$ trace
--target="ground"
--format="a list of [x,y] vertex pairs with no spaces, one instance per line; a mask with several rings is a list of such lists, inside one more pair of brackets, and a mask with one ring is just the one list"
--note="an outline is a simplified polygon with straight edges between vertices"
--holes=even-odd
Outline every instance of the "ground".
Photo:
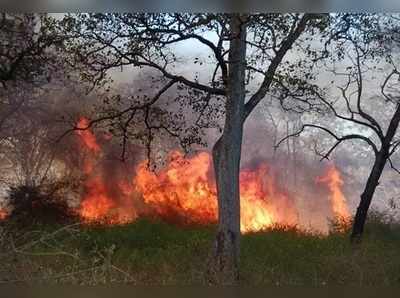
[[[207,259],[212,243],[215,227],[181,227],[169,224],[147,220],[140,220],[129,225],[112,227],[71,225],[66,226],[50,225],[25,228],[16,227],[9,223],[3,223],[1,229],[1,245],[0,260],[2,264],[0,275],[1,282],[20,282],[33,284],[54,283],[82,284],[87,285],[110,283],[124,283],[154,285],[194,285],[207,283],[204,273],[207,268]],[[278,229],[260,233],[243,235],[242,243],[240,282],[246,285],[268,284],[275,285],[398,285],[400,281],[400,225],[394,224],[382,223],[380,219],[370,219],[362,245],[356,248],[350,245],[348,233],[333,233],[328,236],[305,234],[293,229]]]

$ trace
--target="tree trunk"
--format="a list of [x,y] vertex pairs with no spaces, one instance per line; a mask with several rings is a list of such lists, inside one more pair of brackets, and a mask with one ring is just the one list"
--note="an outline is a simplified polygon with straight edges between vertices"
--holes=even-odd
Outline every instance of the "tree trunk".
[[240,234],[240,205],[239,176],[243,127],[243,116],[245,97],[245,83],[246,27],[243,19],[238,15],[233,15],[230,24],[232,38],[230,42],[229,65],[229,72],[228,76],[225,121],[223,133],[219,140],[215,144],[213,150],[213,158],[216,180],[218,196],[218,228],[213,256],[212,273],[212,282],[220,284],[234,284],[238,281],[238,277]]
[[351,243],[359,243],[361,240],[367,216],[368,210],[372,200],[375,191],[384,168],[387,160],[386,154],[381,151],[376,158],[372,169],[363,192],[361,195],[361,199],[355,216],[351,238]]
[[359,205],[355,216],[351,238],[351,243],[359,243],[361,240],[367,216],[368,210],[372,200],[373,196],[386,163],[390,156],[391,143],[399,125],[400,119],[400,104],[398,104],[395,112],[391,120],[387,130],[386,134],[382,140],[382,146],[380,150],[376,155],[376,158],[365,188],[361,196],[360,204]]

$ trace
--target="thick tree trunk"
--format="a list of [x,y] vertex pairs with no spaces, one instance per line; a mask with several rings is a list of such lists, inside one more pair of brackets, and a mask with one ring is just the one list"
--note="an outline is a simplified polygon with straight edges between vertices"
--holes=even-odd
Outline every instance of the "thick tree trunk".
[[245,82],[246,28],[242,18],[238,15],[233,15],[230,24],[232,34],[232,38],[230,42],[229,65],[229,70],[227,86],[226,113],[223,134],[214,146],[213,151],[213,157],[218,196],[218,213],[219,219],[218,230],[215,242],[215,247],[212,267],[213,272],[212,281],[219,284],[235,284],[238,279],[239,251],[240,239],[240,207],[239,176],[241,153],[243,126],[243,116],[245,97]]

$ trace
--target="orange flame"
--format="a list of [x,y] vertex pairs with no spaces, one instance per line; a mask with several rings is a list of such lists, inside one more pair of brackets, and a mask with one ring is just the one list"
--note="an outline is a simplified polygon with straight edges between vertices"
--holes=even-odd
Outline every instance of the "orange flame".
[[[262,165],[254,171],[245,170],[240,173],[240,192],[241,206],[240,204],[241,212],[241,231],[246,232],[257,231],[265,229],[273,225],[276,221],[276,216],[268,204],[268,196],[264,188],[263,177],[267,177],[267,169],[265,165]],[[274,187],[268,190],[274,192],[275,188]],[[266,185],[270,186],[272,185],[268,184]]]
[[77,125],[78,131],[77,129],[77,134],[80,136],[86,147],[96,153],[100,152],[102,150],[101,149],[98,143],[97,143],[95,135],[88,129],[90,121],[86,118],[85,117],[81,117],[78,122]]
[[347,201],[342,191],[342,187],[344,183],[342,179],[341,175],[337,168],[332,164],[328,169],[325,175],[317,178],[317,182],[324,183],[326,184],[330,191],[330,200],[333,213],[335,217],[343,219],[350,219],[350,213],[346,201]]
[[87,190],[84,199],[81,204],[80,215],[84,218],[90,220],[96,221],[100,221],[104,219],[107,215],[110,209],[114,207],[112,199],[107,196],[105,187],[102,181],[99,177],[95,177],[87,182],[85,186]]
[[152,207],[160,216],[166,216],[173,214],[187,217],[190,221],[200,223],[208,223],[216,221],[217,205],[215,190],[214,186],[210,184],[209,174],[209,170],[211,166],[211,160],[209,154],[203,152],[191,158],[185,159],[181,152],[174,151],[170,154],[168,165],[161,171],[157,174],[148,169],[146,160],[138,166],[133,182],[136,186],[137,191],[143,195],[144,202]]
[[[134,183],[146,203],[152,205],[159,215],[166,216],[171,212],[190,219],[191,222],[204,223],[216,222],[218,217],[218,209],[215,183],[210,174],[212,163],[210,153],[202,152],[186,159],[180,151],[173,151],[170,155],[170,161],[166,167],[157,174],[147,169],[145,161],[139,165],[135,176]],[[241,231],[245,233],[266,229],[277,223],[289,223],[289,218],[294,222],[298,220],[290,211],[284,221],[280,216],[278,211],[270,202],[271,196],[275,195],[284,201],[288,201],[285,195],[278,190],[268,173],[265,164],[254,170],[243,170],[240,174],[241,224]]]
[[85,220],[91,222],[125,223],[134,220],[136,217],[136,213],[134,209],[130,208],[130,203],[126,196],[129,191],[126,186],[121,183],[118,185],[120,188],[119,192],[120,194],[118,203],[112,194],[112,191],[106,186],[105,179],[100,171],[98,174],[95,170],[95,161],[100,158],[102,151],[100,146],[97,142],[96,136],[88,129],[89,119],[82,117],[78,122],[77,127],[86,130],[78,130],[77,133],[84,146],[89,152],[84,164],[84,169],[83,171],[86,176],[86,180],[84,186],[84,192],[80,207],[78,211],[81,217]]
[[[140,216],[151,215],[171,220],[178,220],[188,223],[210,224],[218,221],[218,207],[215,181],[213,176],[211,155],[205,151],[186,158],[180,151],[173,151],[169,154],[166,166],[156,173],[147,167],[147,161],[140,162],[133,173],[126,181],[117,180],[113,182],[116,178],[96,168],[95,163],[101,159],[104,154],[93,133],[89,129],[76,131],[84,150],[89,155],[84,166],[85,182],[80,207],[78,211],[81,217],[88,222],[99,222],[114,224],[120,224],[133,221]],[[241,231],[245,233],[258,231],[266,229],[276,224],[291,225],[299,224],[298,214],[293,200],[279,188],[274,176],[265,163],[261,163],[255,169],[242,169],[240,173],[240,199]],[[337,169],[333,165],[324,177],[317,178],[319,182],[326,183],[331,194],[331,203],[333,212],[341,216],[349,217],[345,198],[341,190],[343,182]],[[81,118],[78,123],[78,127],[86,129],[90,121],[85,118]]]

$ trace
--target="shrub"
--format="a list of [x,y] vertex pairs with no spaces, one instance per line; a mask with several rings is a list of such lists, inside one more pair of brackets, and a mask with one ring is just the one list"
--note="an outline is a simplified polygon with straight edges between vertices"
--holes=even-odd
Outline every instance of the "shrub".
[[71,221],[73,215],[66,201],[59,196],[58,196],[56,192],[50,192],[44,187],[21,185],[9,188],[8,195],[8,201],[11,210],[10,219],[22,224],[32,224],[41,223],[45,224],[52,223],[63,223]]

